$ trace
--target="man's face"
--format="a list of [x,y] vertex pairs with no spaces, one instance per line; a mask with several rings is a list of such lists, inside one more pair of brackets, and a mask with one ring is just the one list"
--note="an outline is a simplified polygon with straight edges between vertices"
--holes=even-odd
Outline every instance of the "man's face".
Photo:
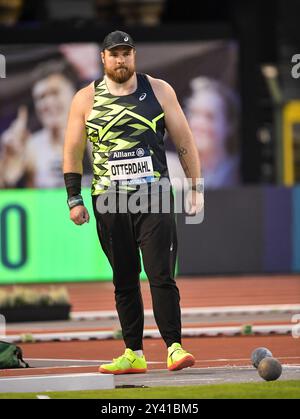
[[33,97],[38,118],[44,127],[50,129],[55,129],[65,127],[71,102],[75,92],[74,88],[70,81],[60,74],[54,74],[37,82],[33,88]]
[[124,83],[131,78],[135,71],[135,55],[136,51],[132,47],[120,46],[109,50],[105,50],[101,54],[101,56],[104,67],[105,74],[112,80],[117,83]]

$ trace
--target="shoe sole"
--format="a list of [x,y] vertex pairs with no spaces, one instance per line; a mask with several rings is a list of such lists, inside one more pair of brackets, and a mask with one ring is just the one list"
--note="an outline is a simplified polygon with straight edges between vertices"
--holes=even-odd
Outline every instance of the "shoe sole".
[[195,358],[191,355],[187,355],[187,356],[176,362],[169,367],[168,366],[168,370],[173,371],[181,370],[181,369],[193,366],[195,363]]
[[134,369],[120,370],[110,371],[104,368],[101,368],[100,366],[99,371],[100,373],[109,374],[119,375],[122,374],[129,374],[146,373],[147,371],[147,369]]

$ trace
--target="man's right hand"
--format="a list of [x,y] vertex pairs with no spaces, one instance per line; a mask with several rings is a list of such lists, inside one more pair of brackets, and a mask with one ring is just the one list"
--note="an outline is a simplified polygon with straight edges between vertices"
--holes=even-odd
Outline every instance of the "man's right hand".
[[88,211],[85,206],[81,205],[78,205],[70,210],[70,219],[77,225],[81,225],[85,223],[88,223],[90,218]]

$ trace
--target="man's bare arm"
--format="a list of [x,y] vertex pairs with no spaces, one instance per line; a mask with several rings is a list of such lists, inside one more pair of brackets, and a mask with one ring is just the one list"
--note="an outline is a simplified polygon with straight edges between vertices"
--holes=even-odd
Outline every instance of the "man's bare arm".
[[186,177],[192,179],[192,183],[195,184],[197,179],[201,177],[200,161],[197,147],[185,116],[176,96],[174,89],[164,81],[160,80],[151,79],[156,95],[163,108],[165,115],[165,121],[167,130],[176,148],[181,165],[185,173]]
[[76,173],[83,174],[83,169],[82,163],[86,144],[86,137],[85,126],[86,118],[90,111],[93,105],[93,94],[94,94],[92,85],[90,85],[85,88],[77,92],[73,99],[70,110],[68,120],[65,136],[64,148],[63,171],[65,173]]
[[[92,83],[90,85],[76,93],[73,99],[70,110],[65,137],[64,149],[63,170],[69,198],[70,218],[76,225],[81,225],[89,221],[89,214],[83,203],[82,197],[79,194],[80,190],[81,178],[83,171],[83,158],[86,145],[86,136],[85,125],[87,117],[91,110],[93,105],[94,89]],[[70,203],[74,197],[76,202]],[[72,191],[76,193],[75,197],[71,192]]]

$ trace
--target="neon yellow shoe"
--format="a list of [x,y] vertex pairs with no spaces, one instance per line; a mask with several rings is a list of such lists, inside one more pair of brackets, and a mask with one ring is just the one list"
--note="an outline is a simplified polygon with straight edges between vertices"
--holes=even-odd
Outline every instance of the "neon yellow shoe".
[[99,368],[100,373],[116,374],[142,373],[144,373],[147,371],[147,364],[144,356],[140,357],[135,354],[131,349],[126,349],[123,355],[113,360],[113,362],[109,364],[102,364]]
[[181,370],[181,369],[193,366],[195,363],[195,359],[193,355],[182,349],[182,346],[178,343],[173,343],[168,349],[167,367],[171,371]]

